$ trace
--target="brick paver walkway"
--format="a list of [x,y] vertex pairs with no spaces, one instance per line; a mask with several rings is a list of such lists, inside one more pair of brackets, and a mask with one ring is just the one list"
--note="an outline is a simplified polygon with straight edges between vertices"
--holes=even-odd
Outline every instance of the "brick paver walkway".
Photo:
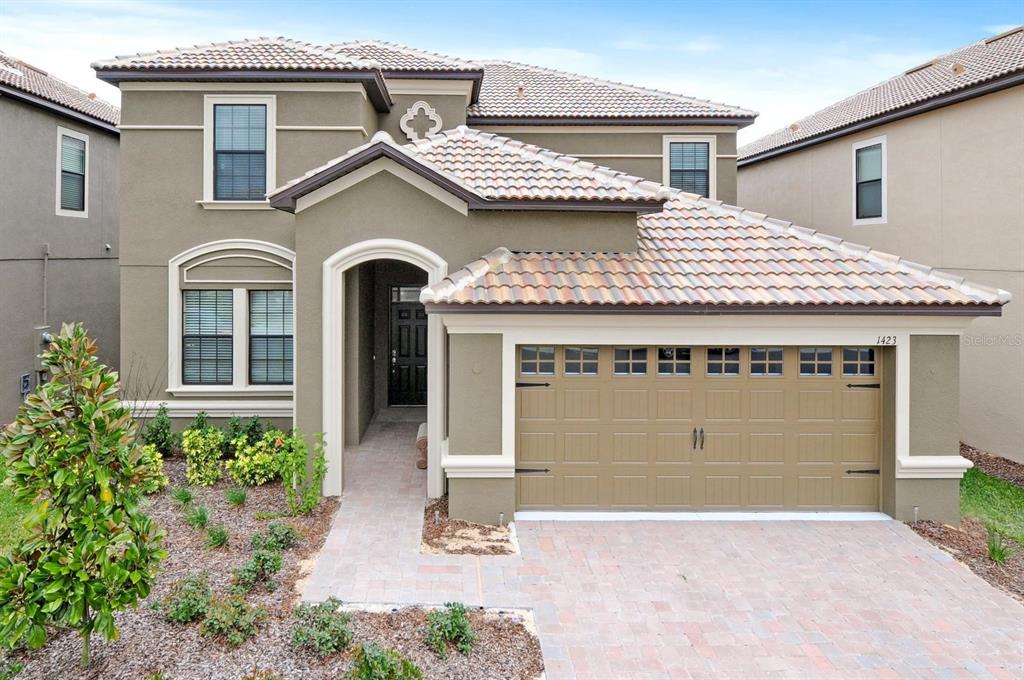
[[498,557],[420,555],[419,536],[425,492],[425,473],[414,468],[414,423],[375,421],[360,448],[346,452],[344,498],[304,596],[312,601],[334,595],[349,603],[440,603],[453,599],[476,605],[532,608],[538,625],[549,678],[828,677],[905,677],[909,678],[1024,677],[1024,607],[897,522],[520,522],[516,527],[523,555]]

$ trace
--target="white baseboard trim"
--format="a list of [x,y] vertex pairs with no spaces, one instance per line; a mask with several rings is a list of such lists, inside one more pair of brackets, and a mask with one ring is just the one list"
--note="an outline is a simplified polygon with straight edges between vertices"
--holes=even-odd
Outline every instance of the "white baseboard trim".
[[217,418],[234,416],[245,417],[253,416],[290,418],[293,414],[293,399],[235,400],[219,400],[215,399],[193,400],[174,399],[161,401],[126,401],[125,404],[134,412],[145,418],[154,416],[162,403],[167,406],[169,416],[173,418],[193,418],[200,412],[205,412],[208,416]]
[[910,456],[897,457],[895,475],[896,479],[961,479],[968,468],[973,467],[973,462],[959,455],[914,455]]
[[589,521],[598,522],[621,521],[732,521],[821,521],[828,522],[881,521],[892,520],[890,516],[880,512],[745,512],[573,512],[551,511],[517,511],[515,515],[515,521]]

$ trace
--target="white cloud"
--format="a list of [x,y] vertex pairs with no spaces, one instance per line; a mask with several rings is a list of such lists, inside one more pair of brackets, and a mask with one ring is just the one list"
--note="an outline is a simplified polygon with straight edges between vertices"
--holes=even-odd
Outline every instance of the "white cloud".
[[1021,24],[991,24],[983,27],[984,31],[993,35],[997,35],[1011,30],[1018,27]]
[[649,40],[640,38],[623,38],[612,43],[612,47],[621,50],[668,53],[704,54],[720,50],[723,46],[719,40],[710,36],[699,36],[694,38],[678,41],[669,42]]

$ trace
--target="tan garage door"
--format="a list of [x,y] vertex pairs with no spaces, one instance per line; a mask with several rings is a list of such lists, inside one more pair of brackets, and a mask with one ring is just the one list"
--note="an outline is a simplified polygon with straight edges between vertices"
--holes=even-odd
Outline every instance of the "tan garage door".
[[872,347],[617,347],[521,346],[517,348],[517,504],[522,510],[644,510],[727,509],[872,510],[878,509],[882,365]]

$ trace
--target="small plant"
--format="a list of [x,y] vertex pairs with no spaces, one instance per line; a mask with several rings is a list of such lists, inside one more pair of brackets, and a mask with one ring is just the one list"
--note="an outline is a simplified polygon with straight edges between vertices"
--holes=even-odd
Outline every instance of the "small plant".
[[991,526],[987,526],[987,549],[990,560],[997,563],[1003,563],[1013,554],[1010,548],[1005,542],[1005,538],[1002,532]]
[[221,478],[221,468],[220,464],[221,448],[225,440],[224,433],[219,429],[209,427],[202,429],[188,429],[182,433],[182,447],[186,460],[186,476],[190,483],[201,486],[212,486]]
[[241,435],[232,442],[235,453],[234,459],[226,461],[225,466],[229,475],[239,484],[250,486],[266,484],[276,478],[279,472],[279,460],[278,453],[287,438],[284,433],[276,430],[267,433],[255,442],[249,443],[245,434]]
[[207,637],[219,638],[231,646],[237,646],[246,640],[254,636],[260,624],[265,617],[265,612],[260,608],[253,608],[240,598],[236,597],[219,598],[215,597],[210,602],[206,613],[206,617],[200,627],[200,633]]
[[205,528],[209,521],[209,516],[207,508],[204,506],[198,506],[191,509],[186,516],[187,523],[194,528]]
[[194,498],[192,492],[186,487],[178,487],[173,490],[171,494],[174,499],[183,506],[186,506],[191,504]]
[[211,548],[215,549],[227,546],[229,541],[229,535],[227,529],[222,526],[209,527],[207,534],[207,545]]
[[261,670],[257,669],[249,672],[242,676],[240,680],[282,680],[282,676],[277,675],[268,670]]
[[196,415],[187,429],[194,430],[203,430],[211,428],[211,426],[208,421],[208,417],[206,413],[200,410]]
[[287,516],[286,513],[275,511],[258,511],[254,513],[254,518],[257,520],[262,521],[278,519]]
[[469,655],[476,640],[476,635],[468,618],[463,603],[450,602],[445,604],[445,609],[432,611],[427,614],[427,645],[442,659],[447,657],[448,647],[453,644],[462,655]]
[[313,476],[310,480],[307,472],[308,450],[304,436],[297,428],[283,443],[278,454],[280,474],[285,491],[290,512],[294,515],[308,515],[319,503],[323,480],[326,475],[327,468],[322,434],[317,434],[314,447]]
[[294,547],[299,542],[299,534],[293,527],[275,522],[271,522],[268,526],[266,531],[254,534],[251,539],[251,545],[254,550],[281,551]]
[[245,489],[241,487],[232,487],[225,490],[225,497],[228,501],[230,503],[237,508],[239,508],[245,505],[247,498],[247,493]]
[[139,456],[142,463],[141,467],[146,473],[140,477],[139,486],[144,494],[149,495],[157,492],[169,484],[169,479],[163,470],[163,457],[155,445],[145,444],[139,451]]
[[154,446],[159,453],[165,456],[172,455],[177,444],[177,439],[172,432],[172,425],[166,404],[162,403],[154,417],[147,423],[142,433],[142,439],[145,444]]
[[402,656],[394,650],[381,647],[373,643],[367,643],[357,648],[354,658],[352,668],[346,677],[350,680],[422,680],[423,675],[421,670],[410,660]]
[[257,584],[263,582],[268,590],[273,591],[276,586],[271,577],[282,568],[283,561],[280,553],[266,550],[256,550],[248,562],[240,568],[234,571],[231,589],[232,593],[239,595],[250,592]]
[[352,640],[353,634],[350,625],[351,617],[339,609],[342,603],[334,597],[316,604],[300,604],[295,611],[296,624],[293,629],[292,643],[295,648],[310,648],[322,658],[346,649]]
[[12,680],[24,670],[24,665],[15,661],[0,660],[0,680]]
[[161,602],[161,608],[164,612],[164,617],[167,621],[175,623],[189,623],[203,617],[206,613],[211,598],[211,594],[206,571],[178,581],[172,585],[170,591]]

